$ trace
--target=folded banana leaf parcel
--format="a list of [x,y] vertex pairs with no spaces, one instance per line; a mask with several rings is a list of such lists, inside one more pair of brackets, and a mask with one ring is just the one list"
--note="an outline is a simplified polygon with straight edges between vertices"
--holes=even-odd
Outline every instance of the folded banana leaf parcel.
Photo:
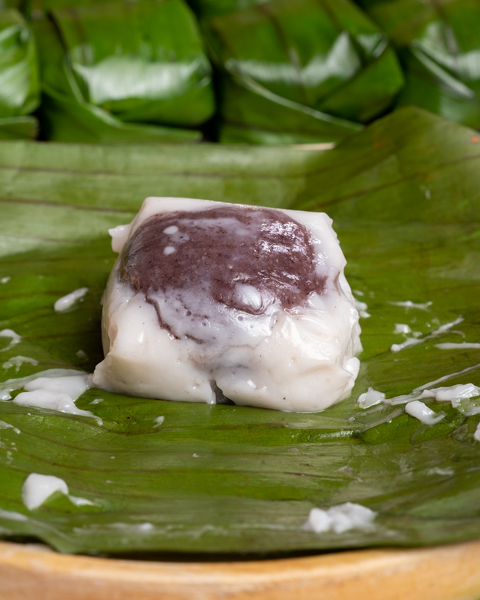
[[[0,143],[0,480],[0,536],[13,540],[40,539],[63,552],[118,555],[130,552],[275,555],[368,546],[422,546],[480,538],[480,355],[480,323],[478,317],[480,238],[480,142],[475,131],[415,109],[401,109],[329,151],[211,145],[102,145],[7,142]],[[124,396],[99,389],[86,389],[69,413],[16,402],[23,387],[40,374],[91,372],[102,358],[100,300],[114,260],[107,229],[130,221],[145,197],[151,193],[329,212],[348,260],[347,276],[363,312],[361,370],[351,397],[320,413],[293,413],[249,407],[176,402]],[[371,517],[347,527],[315,529],[310,526],[310,511],[350,510],[353,504]],[[23,493],[31,475],[55,478],[56,490],[34,506]],[[427,422],[407,412],[405,402],[421,396]],[[54,304],[75,290],[77,299],[59,312]]]
[[19,12],[14,9],[0,11],[0,139],[31,138],[36,136],[38,128],[37,119],[31,115],[40,103],[40,87],[36,46],[32,32]]
[[348,0],[271,0],[201,20],[201,26],[212,60],[220,71],[219,81],[220,141],[232,143],[242,142],[270,144],[316,142],[336,142],[357,131],[387,110],[403,85],[403,76],[394,51],[390,47],[387,38],[360,9]]
[[397,50],[404,70],[406,83],[398,99],[397,106],[415,105],[452,120],[479,129],[480,125],[480,8],[477,0],[431,0],[424,2],[408,0],[364,0],[370,16],[389,36]]
[[196,141],[202,137],[199,127],[212,116],[215,109],[210,62],[205,54],[195,18],[183,0],[141,0],[134,2],[82,3],[78,4],[67,2],[43,3],[43,18],[32,23],[39,47],[43,94],[41,116],[46,138],[50,140],[92,142]]

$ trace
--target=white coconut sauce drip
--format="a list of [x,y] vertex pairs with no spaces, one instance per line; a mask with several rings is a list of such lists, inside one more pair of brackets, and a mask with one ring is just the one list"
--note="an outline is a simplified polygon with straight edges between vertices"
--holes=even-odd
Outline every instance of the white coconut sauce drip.
[[15,372],[18,372],[20,368],[23,364],[29,364],[35,366],[39,364],[38,360],[32,358],[19,355],[19,356],[12,357],[3,363],[2,368],[6,370],[11,369],[9,368],[15,367]]
[[414,337],[406,337],[405,341],[399,344],[392,344],[390,348],[391,352],[398,352],[412,346],[416,346],[441,335],[445,333],[450,332],[452,328],[463,321],[463,317],[459,317],[453,321],[440,326],[429,334],[425,335],[422,338],[420,332],[415,332]]
[[385,400],[385,394],[376,390],[371,387],[369,387],[367,392],[360,395],[357,401],[360,407],[364,409],[368,408],[371,406],[379,404]]
[[405,301],[397,302],[389,302],[389,304],[396,306],[402,307],[406,309],[416,309],[421,310],[428,311],[433,302],[431,301],[424,303],[415,303],[409,300]]
[[76,407],[75,402],[89,387],[89,375],[73,375],[75,376],[59,377],[53,378],[41,377],[27,383],[23,387],[26,391],[19,394],[14,398],[13,402],[19,405],[26,406],[33,406],[81,416],[90,417],[96,419],[99,424],[102,424],[102,420],[89,411],[82,410]]
[[476,430],[473,436],[475,440],[480,442],[480,422],[477,426]]
[[40,377],[47,378],[56,378],[70,376],[86,375],[86,373],[82,371],[70,369],[51,369],[23,377],[10,379],[0,383],[0,400],[7,400],[11,399],[11,392],[17,390],[22,389],[24,385],[37,379]]
[[22,488],[22,500],[24,504],[29,510],[33,510],[39,507],[51,496],[58,491],[68,497],[71,502],[77,506],[90,505],[94,505],[94,503],[86,499],[70,495],[68,486],[64,480],[58,477],[50,475],[44,475],[36,473],[31,473],[24,482]]
[[418,400],[413,400],[415,401],[408,402],[405,407],[405,412],[411,416],[415,417],[421,422],[428,425],[433,425],[437,423],[445,417],[445,413],[436,413],[422,402]]
[[326,510],[318,508],[314,508],[310,511],[308,519],[303,528],[308,529],[318,533],[324,533],[330,531],[340,534],[353,529],[369,530],[373,528],[373,522],[377,513],[366,507],[359,504],[347,502],[339,505],[333,506]]
[[82,299],[86,295],[89,290],[85,287],[76,290],[58,299],[54,304],[54,310],[57,312],[62,312],[67,310],[71,308],[78,300]]
[[444,343],[436,344],[435,347],[439,349],[445,350],[468,349],[480,349],[480,343],[460,342],[462,343]]
[[0,420],[0,429],[12,429],[15,433],[20,434],[21,432],[21,430],[14,426],[2,420]]
[[468,384],[461,384],[447,387],[443,387],[432,389],[427,389],[423,391],[421,397],[426,398],[435,398],[436,401],[443,402],[454,401],[458,399],[469,398],[480,396],[480,388],[470,383]]
[[12,339],[11,340],[7,347],[3,348],[0,352],[8,351],[9,350],[20,342],[21,338],[21,336],[11,329],[4,329],[0,331],[0,337],[4,337]]
[[93,418],[101,425],[104,421],[91,412],[77,408],[75,402],[90,386],[91,376],[81,371],[64,369],[52,369],[29,376],[16,379],[10,379],[0,384],[0,400],[11,400],[11,392],[24,388],[25,391],[18,394],[12,401],[18,405],[38,407],[70,414]]

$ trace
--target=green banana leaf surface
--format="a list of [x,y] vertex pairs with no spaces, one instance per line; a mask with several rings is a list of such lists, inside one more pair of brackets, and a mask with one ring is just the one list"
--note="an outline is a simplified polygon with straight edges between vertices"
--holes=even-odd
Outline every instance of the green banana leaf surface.
[[[480,416],[473,414],[477,397],[457,405],[425,400],[444,419],[430,426],[405,413],[404,404],[381,403],[362,410],[356,400],[369,386],[393,398],[418,388],[480,383],[480,322],[478,313],[480,242],[480,138],[471,130],[416,109],[403,109],[381,120],[329,151],[228,146],[34,144],[16,141],[0,143],[0,331],[13,330],[21,337],[13,347],[11,338],[0,336],[0,509],[1,536],[10,539],[40,539],[62,552],[117,555],[144,552],[269,555],[374,546],[421,546],[480,538],[480,444],[474,436]],[[128,397],[89,389],[76,402],[78,408],[92,412],[96,418],[16,405],[5,393],[15,381],[49,369],[70,369],[91,372],[102,356],[100,336],[101,296],[114,259],[106,229],[129,222],[147,195],[184,196],[261,205],[326,211],[331,215],[348,261],[347,276],[358,299],[363,302],[361,371],[351,397],[323,412],[298,414],[236,406],[195,404]],[[304,526],[312,507],[327,508],[347,502],[362,504],[377,513],[371,527],[316,533]],[[29,473],[54,475],[66,481],[71,495],[91,501],[80,506],[58,491],[37,509],[28,510],[22,501],[22,486]],[[54,312],[55,300],[82,286],[89,288],[85,297],[65,313]],[[409,325],[417,343],[392,353],[391,346],[405,342],[396,325]]]

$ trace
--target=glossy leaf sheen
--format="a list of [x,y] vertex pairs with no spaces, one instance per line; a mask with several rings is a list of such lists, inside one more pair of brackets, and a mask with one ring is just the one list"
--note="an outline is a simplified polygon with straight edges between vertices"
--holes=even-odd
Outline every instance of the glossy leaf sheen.
[[415,105],[457,122],[480,129],[480,62],[479,57],[480,35],[480,12],[477,0],[439,0],[423,2],[415,2],[411,0],[394,0],[389,2],[381,1],[367,8],[372,18],[390,38],[398,50],[405,74],[406,84],[399,96],[397,106]]
[[[18,345],[7,351],[8,338],[0,338],[0,357],[29,356],[40,363],[2,370],[3,380],[57,367],[91,370],[101,357],[99,302],[113,259],[105,229],[129,221],[147,194],[190,196],[226,201],[326,211],[332,216],[348,261],[348,277],[359,299],[367,303],[371,317],[364,320],[362,370],[352,397],[320,414],[294,414],[242,407],[204,405],[129,398],[90,389],[76,403],[104,419],[101,427],[92,419],[0,402],[0,420],[20,429],[0,428],[0,509],[26,514],[26,521],[12,520],[0,512],[3,535],[36,536],[63,552],[112,553],[151,551],[215,553],[279,553],[377,545],[416,546],[458,541],[480,536],[479,490],[480,486],[479,443],[472,438],[480,416],[467,417],[447,404],[427,402],[433,410],[447,413],[442,422],[430,427],[405,414],[403,406],[380,405],[361,411],[355,400],[369,385],[393,397],[446,375],[470,369],[443,384],[480,383],[479,350],[439,350],[436,342],[479,342],[478,304],[479,287],[480,145],[472,131],[417,110],[406,109],[376,123],[331,151],[321,153],[282,148],[94,146],[5,142],[0,145],[0,177],[2,216],[0,223],[0,329],[11,328],[23,337]],[[379,512],[371,530],[316,534],[302,527],[312,506],[325,508],[348,501],[359,503]],[[64,478],[72,494],[91,500],[96,506],[77,507],[59,493],[31,512],[21,502],[21,486],[31,471]],[[464,320],[453,330],[395,354],[389,348],[404,338],[394,332],[396,322],[426,334],[461,316]],[[89,287],[88,295],[69,312],[56,314],[51,306],[57,298],[79,287]],[[406,300],[432,304],[424,310],[393,305]]]
[[32,113],[38,106],[40,99],[40,87],[37,62],[37,56],[34,37],[21,15],[14,9],[0,11],[0,119],[20,117]]
[[53,14],[67,52],[68,60],[85,101],[114,114],[123,122],[145,122],[189,126],[199,125],[212,116],[215,109],[211,84],[211,66],[204,52],[195,19],[182,0],[162,0],[158,2],[140,0],[133,3],[116,3],[54,10]]
[[288,133],[291,142],[316,141],[338,141],[386,110],[403,84],[403,77],[395,54],[388,46],[387,39],[367,17],[350,0],[324,0],[320,2],[312,0],[273,0],[203,20],[201,26],[213,60],[222,71],[221,82],[220,113],[222,120],[220,136],[222,142],[246,141],[265,143],[284,143]]
[[[179,123],[187,127],[205,120],[214,110],[210,78],[210,66],[203,52],[193,17],[180,2],[165,1],[164,3],[135,3],[136,10],[139,14],[136,35],[137,51],[127,46],[123,54],[108,56],[116,42],[118,49],[122,47],[122,37],[130,26],[128,11],[117,4],[78,8],[74,11],[58,8],[55,12],[57,21],[62,27],[76,57],[73,67],[67,57],[56,27],[47,19],[35,21],[32,26],[38,45],[43,94],[41,108],[42,134],[49,140],[75,142],[186,142],[200,140],[200,131],[171,126]],[[172,13],[168,30],[174,36],[173,47],[170,39],[142,45],[141,30],[153,9],[153,27],[159,31],[161,18],[169,18],[168,7],[173,7],[180,14]],[[86,83],[75,72],[75,66],[86,75],[93,77],[93,83],[110,92],[125,104],[130,102],[129,111],[120,112],[106,102],[96,105]],[[99,27],[105,30],[110,11],[115,18],[116,26],[111,33],[110,45],[100,54],[94,43],[95,39],[100,43]],[[139,72],[145,73],[151,68],[156,72],[148,74],[148,80],[156,89],[145,90],[142,94],[133,93],[134,80],[139,83]],[[88,40],[75,38],[72,31],[83,30],[82,11],[87,11],[86,18],[92,30]],[[158,70],[161,61],[159,55],[170,62],[169,69],[171,86],[161,89],[165,79]],[[99,76],[96,71],[104,69],[104,63],[116,61],[115,69]],[[142,122],[159,120],[167,125],[161,125]],[[124,85],[129,77],[130,81],[126,90]],[[117,80],[119,75],[123,83],[119,85]],[[175,62],[178,52],[181,60]],[[150,112],[153,105],[157,113]]]

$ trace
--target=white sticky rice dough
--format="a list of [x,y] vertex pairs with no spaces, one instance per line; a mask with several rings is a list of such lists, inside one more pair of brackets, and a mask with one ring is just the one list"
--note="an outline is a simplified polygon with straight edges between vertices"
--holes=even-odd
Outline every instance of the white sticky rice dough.
[[[107,390],[134,396],[193,402],[231,403],[291,411],[320,411],[350,395],[359,369],[359,361],[355,355],[361,350],[359,318],[351,291],[344,275],[345,259],[327,214],[229,204],[194,199],[150,197],[146,199],[133,223],[110,230],[113,250],[120,254],[111,274],[104,297],[102,335],[105,358],[95,369],[93,384]],[[275,291],[276,280],[280,291]]]

